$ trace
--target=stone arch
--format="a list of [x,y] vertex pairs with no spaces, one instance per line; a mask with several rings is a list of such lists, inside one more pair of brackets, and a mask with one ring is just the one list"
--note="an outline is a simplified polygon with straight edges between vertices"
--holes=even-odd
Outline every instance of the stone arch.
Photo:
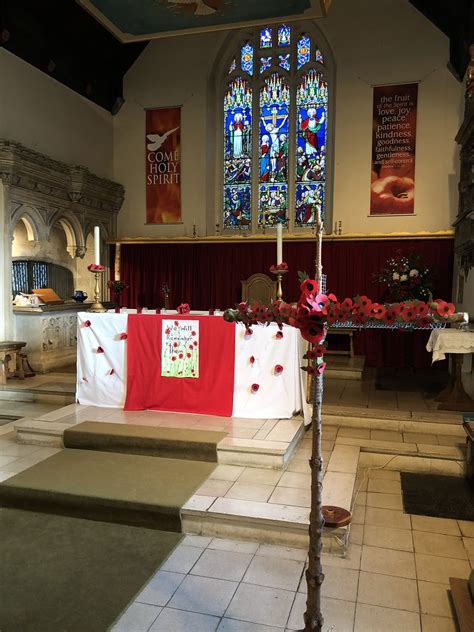
[[30,206],[20,205],[13,213],[11,217],[10,230],[12,236],[16,225],[21,221],[24,225],[27,232],[28,241],[40,241],[46,239],[47,231],[43,218],[36,208]]
[[68,254],[73,258],[77,256],[83,257],[85,250],[85,239],[83,230],[80,222],[75,216],[66,212],[59,211],[51,217],[49,224],[50,229],[57,224],[61,227],[65,234],[66,238]]

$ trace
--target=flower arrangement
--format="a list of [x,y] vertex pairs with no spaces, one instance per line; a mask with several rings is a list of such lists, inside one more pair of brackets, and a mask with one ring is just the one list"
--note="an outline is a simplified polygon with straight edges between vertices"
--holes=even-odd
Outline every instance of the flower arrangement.
[[287,271],[288,269],[288,265],[286,262],[282,262],[280,263],[275,265],[275,264],[272,265],[269,270],[273,273],[280,271]]
[[432,295],[432,280],[430,270],[422,263],[422,257],[418,254],[413,252],[405,254],[398,250],[396,256],[388,259],[382,271],[375,276],[375,281],[386,285],[387,296],[392,300],[398,301],[409,300],[429,300]]
[[88,270],[92,272],[100,272],[105,270],[105,266],[101,264],[90,263],[87,267]]
[[181,303],[176,309],[179,314],[186,314],[190,313],[191,310],[189,304],[185,303]]
[[127,284],[120,280],[115,280],[113,281],[109,281],[107,282],[107,286],[115,295],[119,295],[123,290],[129,288],[128,284]]
[[245,302],[241,302],[236,309],[228,309],[224,314],[224,319],[229,322],[240,322],[246,326],[245,336],[252,335],[252,325],[276,323],[280,331],[285,323],[300,330],[302,337],[312,345],[304,358],[311,360],[309,367],[302,367],[311,374],[316,375],[323,373],[326,365],[323,358],[326,350],[326,327],[336,322],[350,322],[359,327],[382,320],[388,327],[397,325],[426,328],[436,321],[452,320],[455,308],[453,304],[440,299],[428,302],[414,300],[385,304],[376,303],[364,295],[339,301],[334,294],[318,294],[318,283],[314,280],[305,277],[300,286],[301,294],[297,305],[292,305],[278,300],[268,306],[255,303],[250,306]]

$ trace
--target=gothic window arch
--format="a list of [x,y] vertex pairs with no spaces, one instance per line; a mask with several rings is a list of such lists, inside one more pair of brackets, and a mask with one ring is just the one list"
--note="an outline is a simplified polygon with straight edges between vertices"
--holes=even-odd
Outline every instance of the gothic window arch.
[[293,230],[312,229],[319,211],[323,217],[328,216],[328,161],[331,119],[329,106],[332,86],[330,67],[321,39],[307,24],[274,24],[245,34],[238,43],[234,54],[226,66],[223,93],[223,153],[222,222],[225,230],[245,229],[254,232],[283,223]]

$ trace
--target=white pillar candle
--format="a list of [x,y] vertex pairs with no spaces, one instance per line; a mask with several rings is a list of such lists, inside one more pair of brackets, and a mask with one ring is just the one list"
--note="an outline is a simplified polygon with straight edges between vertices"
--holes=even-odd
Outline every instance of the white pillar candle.
[[100,230],[99,226],[95,226],[94,229],[94,262],[96,265],[100,265]]
[[282,232],[283,226],[280,222],[277,225],[277,265],[281,263],[282,263],[283,259],[282,254]]

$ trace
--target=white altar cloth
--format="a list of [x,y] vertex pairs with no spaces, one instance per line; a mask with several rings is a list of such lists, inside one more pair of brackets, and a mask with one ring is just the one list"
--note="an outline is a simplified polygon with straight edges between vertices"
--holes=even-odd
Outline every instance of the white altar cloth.
[[[245,327],[238,323],[235,327],[235,348],[233,417],[248,418],[291,418],[295,412],[302,410],[306,424],[310,423],[311,415],[310,407],[306,402],[306,384],[307,374],[299,368],[306,362],[302,358],[307,346],[297,329],[284,325],[282,338],[276,339],[277,327],[274,323],[267,326],[253,326],[253,336],[245,336]],[[78,318],[77,388],[76,397],[79,404],[123,408],[126,396],[126,340],[120,340],[120,334],[127,332],[128,314],[79,312]],[[273,369],[278,364],[284,367],[283,372],[275,378]],[[259,384],[259,389],[255,394],[250,391],[251,384]],[[255,361],[252,365],[249,360],[252,355]],[[96,353],[99,347],[103,349],[103,353]],[[154,317],[151,312],[143,317]],[[218,316],[205,316],[209,318],[221,318]],[[175,317],[185,319],[174,312]],[[85,326],[86,321],[90,321],[90,326]]]
[[453,353],[458,354],[474,353],[474,331],[458,329],[433,329],[426,346],[427,351],[432,352],[432,362],[444,360],[447,354]]

